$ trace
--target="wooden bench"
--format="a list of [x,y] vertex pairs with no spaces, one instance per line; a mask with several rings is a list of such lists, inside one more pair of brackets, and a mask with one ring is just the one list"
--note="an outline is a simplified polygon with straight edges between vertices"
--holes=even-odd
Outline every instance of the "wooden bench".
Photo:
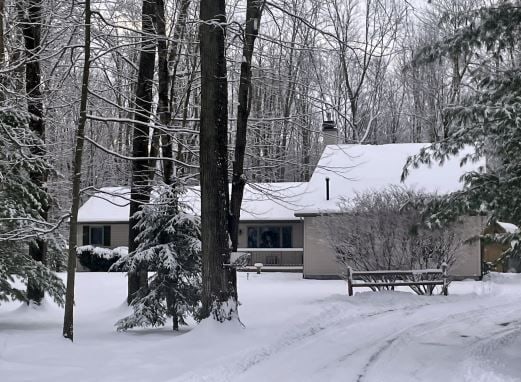
[[[448,283],[447,264],[443,263],[440,269],[410,270],[365,271],[353,271],[351,267],[348,267],[347,275],[348,291],[349,296],[353,296],[353,288],[366,287],[374,288],[385,287],[412,286],[442,286],[442,292],[446,297],[448,294]],[[427,276],[439,276],[435,279],[425,280],[417,280],[418,277],[424,277]],[[355,283],[352,281],[364,281]],[[367,281],[368,278],[372,281]]]

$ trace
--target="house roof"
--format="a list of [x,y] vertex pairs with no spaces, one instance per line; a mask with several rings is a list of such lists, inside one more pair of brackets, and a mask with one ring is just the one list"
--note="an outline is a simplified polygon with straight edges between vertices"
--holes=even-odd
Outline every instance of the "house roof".
[[[248,184],[245,188],[240,221],[294,221],[307,214],[334,212],[340,212],[339,202],[363,192],[381,190],[389,186],[404,186],[425,192],[442,194],[460,190],[463,186],[461,179],[462,175],[469,171],[475,171],[484,166],[484,159],[474,163],[468,162],[462,166],[460,165],[462,157],[473,152],[471,148],[464,149],[460,154],[445,161],[442,167],[437,164],[423,165],[415,169],[411,169],[409,175],[402,184],[401,175],[408,157],[419,153],[421,149],[429,144],[408,143],[404,144],[370,145],[331,145],[326,147],[309,182],[259,183]],[[127,223],[129,214],[129,189],[122,187],[109,187],[101,189],[84,203],[79,211],[78,223],[94,223],[98,222]],[[196,214],[200,214],[200,187],[189,187],[183,198]],[[326,199],[326,178],[329,178],[329,200]]]
[[[423,165],[418,168],[410,170],[409,175],[402,184],[401,175],[408,157],[419,153],[421,149],[429,144],[408,143],[406,144],[367,145],[331,145],[326,147],[309,182],[305,192],[305,201],[313,206],[301,209],[296,215],[302,216],[315,213],[337,212],[340,210],[339,203],[344,198],[350,198],[359,193],[381,190],[389,186],[403,186],[425,192],[432,193],[445,194],[462,189],[463,185],[461,178],[465,173],[484,167],[484,160],[460,166],[461,160],[464,156],[472,152],[473,148],[465,148],[460,154],[445,161],[442,167],[436,163],[430,165]],[[329,200],[326,199],[326,178],[329,178]]]
[[[245,187],[241,216],[241,221],[294,221],[300,219],[295,216],[295,212],[305,207],[302,200],[307,183],[297,182],[286,182],[282,183],[262,183],[250,184]],[[107,187],[101,189],[92,196],[80,207],[78,215],[78,223],[100,223],[104,222],[119,223],[126,223],[129,219],[129,205],[130,189],[125,187]],[[183,199],[193,210],[195,214],[200,214],[200,187],[188,187]]]

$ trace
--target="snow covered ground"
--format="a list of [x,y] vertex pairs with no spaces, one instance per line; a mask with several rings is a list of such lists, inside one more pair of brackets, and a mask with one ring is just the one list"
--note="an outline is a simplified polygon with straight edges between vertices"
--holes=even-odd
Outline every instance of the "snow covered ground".
[[240,298],[243,304],[240,313],[246,328],[231,324],[218,328],[210,321],[177,334],[166,328],[138,330],[118,334],[112,325],[128,311],[125,305],[126,278],[120,274],[80,273],[77,277],[77,285],[75,343],[61,339],[62,310],[49,302],[37,308],[8,304],[0,305],[0,382],[29,381],[280,381],[521,381],[521,274],[494,274],[483,282],[467,281],[450,284],[450,296],[423,297],[403,292],[372,293],[366,291],[347,298],[344,282],[303,280],[300,274],[250,274],[248,280],[245,273],[239,275]]

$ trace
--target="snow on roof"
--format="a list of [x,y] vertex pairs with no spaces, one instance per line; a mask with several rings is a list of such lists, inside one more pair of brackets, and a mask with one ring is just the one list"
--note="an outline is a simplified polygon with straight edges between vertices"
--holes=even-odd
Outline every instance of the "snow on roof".
[[[306,207],[302,200],[307,183],[297,182],[286,182],[282,183],[262,183],[248,184],[245,188],[242,206],[241,221],[292,221],[300,219],[294,216],[296,211]],[[128,223],[129,215],[129,205],[130,189],[123,187],[108,187],[102,188],[87,200],[79,209],[78,223],[99,223],[103,222],[120,223]],[[200,187],[187,187],[187,191],[183,198],[184,202],[188,204],[196,214],[200,214]]]
[[280,183],[260,183],[248,184],[245,189],[241,211],[241,221],[268,220],[300,220],[295,217],[295,212],[307,206],[305,203],[305,190],[307,186],[307,182],[284,182]]
[[[416,169],[411,169],[405,181],[401,183],[401,174],[408,157],[419,153],[422,148],[430,145],[423,143],[408,143],[404,144],[368,145],[331,145],[326,147],[308,184],[305,194],[305,201],[313,206],[312,208],[305,207],[297,213],[335,212],[339,210],[339,202],[344,198],[351,198],[357,193],[381,190],[392,185],[403,186],[425,192],[443,194],[449,193],[462,189],[463,184],[460,180],[461,176],[468,171],[477,170],[480,166],[484,166],[484,160],[460,166],[460,162],[464,155],[471,153],[472,148],[466,148],[457,156],[450,158],[441,166],[434,162],[431,166],[423,165]],[[330,199],[326,201],[326,178],[329,178]]]
[[101,189],[92,196],[79,208],[78,215],[78,223],[112,222],[128,222],[129,218],[129,204],[130,192],[129,188],[123,187],[106,187]]
[[497,221],[498,225],[502,227],[505,231],[507,233],[515,233],[520,229],[516,225],[511,223],[501,222]]
[[[241,221],[285,221],[298,220],[294,213],[300,214],[339,211],[338,203],[344,198],[351,198],[357,193],[380,190],[391,185],[401,185],[421,191],[442,194],[460,190],[463,185],[460,179],[464,173],[475,170],[484,165],[484,160],[459,166],[463,156],[472,152],[470,147],[466,149],[457,156],[450,158],[440,167],[436,162],[430,166],[423,165],[416,169],[411,169],[409,175],[403,183],[399,180],[408,157],[419,153],[420,149],[430,144],[407,143],[403,144],[371,145],[331,145],[326,147],[309,182],[259,183],[248,184],[245,189],[241,215]],[[79,209],[78,223],[111,222],[128,222],[129,208],[128,200],[130,192],[128,188],[118,187],[102,188]],[[191,206],[195,214],[200,214],[200,187],[189,187],[184,197],[184,201]],[[329,178],[330,199],[326,201],[326,178]]]

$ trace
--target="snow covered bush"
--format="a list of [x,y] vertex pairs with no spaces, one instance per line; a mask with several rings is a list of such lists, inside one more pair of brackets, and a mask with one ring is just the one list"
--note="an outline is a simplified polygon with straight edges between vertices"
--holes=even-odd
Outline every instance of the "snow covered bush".
[[[424,224],[421,211],[417,206],[422,204],[430,196],[397,187],[393,187],[377,192],[359,194],[349,200],[342,201],[342,213],[330,215],[325,224],[325,231],[337,254],[337,261],[343,266],[345,278],[348,266],[357,271],[414,270],[440,268],[445,261],[449,266],[455,261],[455,254],[461,243],[457,239],[455,231],[449,227],[443,228],[429,228]],[[429,293],[425,288],[415,286],[411,288],[418,294]]]
[[156,270],[150,278],[148,287],[140,289],[131,303],[133,313],[116,323],[118,330],[125,330],[138,326],[161,326],[165,325],[167,318],[172,317],[174,330],[178,330],[179,324],[186,324],[186,318],[195,314],[200,302],[201,265],[200,220],[180,198],[184,192],[184,186],[179,181],[173,185],[161,187],[152,204],[144,206],[137,214],[138,224],[141,233],[136,237],[139,243],[136,251],[119,260],[113,267],[118,267],[125,264],[130,272],[144,263],[148,269]]
[[[112,249],[99,247],[95,247],[90,245],[83,246],[77,247],[77,255],[81,265],[94,272],[106,272],[120,259],[128,255],[128,247],[119,247]],[[123,267],[116,270],[127,270]]]
[[[50,171],[50,165],[43,156],[33,155],[30,148],[43,144],[27,127],[29,117],[26,113],[11,109],[0,108],[0,301],[15,300],[29,302],[26,287],[30,283],[33,288],[47,293],[59,304],[63,304],[64,286],[60,278],[54,274],[49,266],[58,264],[60,260],[59,242],[54,225],[47,222],[41,217],[46,215],[46,207],[52,202],[49,194],[31,180],[31,174],[35,177],[39,174]],[[29,256],[29,246],[36,246],[38,238],[47,247],[57,249],[49,252],[42,262],[36,261]]]

